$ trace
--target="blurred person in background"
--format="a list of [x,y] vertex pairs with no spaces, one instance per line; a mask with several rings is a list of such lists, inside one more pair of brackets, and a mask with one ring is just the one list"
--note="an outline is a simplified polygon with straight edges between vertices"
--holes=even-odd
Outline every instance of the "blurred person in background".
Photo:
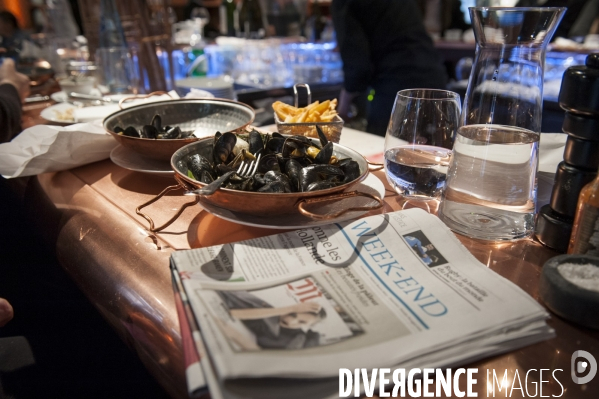
[[26,47],[33,45],[30,40],[29,35],[20,29],[16,17],[8,11],[0,11],[0,57],[8,57],[17,61]]
[[0,143],[8,142],[21,132],[21,120],[22,110],[21,106],[22,102],[30,93],[30,81],[28,77],[16,71],[13,59],[5,59],[0,67]]
[[596,15],[592,16],[587,12],[582,13],[583,8],[589,3],[595,2],[599,4],[596,0],[519,0],[515,6],[520,7],[568,7],[552,39],[553,41],[558,37],[569,38],[567,37],[584,36],[590,32],[592,21]]
[[411,88],[428,88],[445,89],[447,81],[446,72],[426,30],[415,0],[332,0],[332,15],[345,78],[344,87],[340,95],[338,111],[342,118],[347,118],[352,100],[362,93],[370,89],[374,90],[367,117],[368,121],[367,131],[381,136],[385,135],[395,98],[398,91]]
[[461,9],[461,0],[416,0],[422,16],[426,31],[434,38],[441,38],[447,30],[459,30],[463,31],[471,27],[465,21],[463,13]]

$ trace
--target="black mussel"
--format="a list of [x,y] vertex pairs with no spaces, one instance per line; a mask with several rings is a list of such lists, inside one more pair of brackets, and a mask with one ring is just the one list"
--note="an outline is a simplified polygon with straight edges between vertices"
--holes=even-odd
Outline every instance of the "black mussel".
[[142,138],[155,139],[156,139],[159,133],[159,130],[157,129],[152,125],[144,125],[140,131],[140,135]]
[[303,166],[295,159],[289,159],[285,166],[285,170],[289,178],[290,184],[292,191],[296,192],[300,190],[299,181],[299,175],[301,170]]
[[318,125],[315,125],[320,142],[322,146],[325,146],[329,141],[328,139],[322,130]]
[[203,183],[208,184],[214,181],[214,177],[212,173],[207,170],[203,170],[200,177],[199,181]]
[[176,126],[168,130],[163,134],[163,138],[166,139],[175,139],[179,138],[181,133],[181,129],[177,126]]
[[306,154],[306,150],[312,143],[308,141],[302,140],[303,136],[289,136],[285,141],[281,153],[283,158],[287,158],[291,157],[298,158],[304,157]]
[[132,137],[137,137],[137,138],[141,137],[140,134],[137,129],[132,126],[128,126],[123,132],[122,135]]
[[215,166],[215,169],[217,173],[217,175],[221,176],[226,173],[230,171],[234,171],[237,169],[225,164],[219,164]]
[[272,170],[280,172],[280,167],[278,158],[276,154],[267,154],[262,157],[259,164],[258,168],[258,172],[264,174]]
[[264,149],[264,145],[262,137],[259,132],[255,131],[257,130],[252,130],[249,134],[248,140],[249,142],[249,152],[255,155],[259,152]]
[[177,162],[176,166],[177,170],[184,174],[187,174],[187,170],[188,170],[186,163],[186,162],[181,159]]
[[229,162],[229,158],[233,153],[233,149],[235,146],[237,139],[236,135],[232,133],[228,132],[221,135],[216,141],[214,145],[213,152],[214,160],[216,164]]
[[264,174],[264,179],[267,183],[269,182],[276,181],[280,181],[285,183],[289,183],[289,179],[287,175],[279,171],[275,171],[271,170]]
[[188,130],[184,131],[180,131],[180,133],[179,138],[183,139],[184,138],[188,138],[192,136],[194,132],[194,130]]
[[308,192],[322,190],[338,186],[338,183],[333,181],[329,181],[325,180],[326,181],[321,181],[312,183],[307,187],[306,192]]
[[259,187],[267,183],[266,182],[264,179],[264,174],[262,173],[256,173],[253,177],[254,181],[254,185]]
[[285,142],[285,138],[283,137],[276,137],[272,136],[267,142],[265,146],[265,147],[269,153],[281,153]]
[[121,134],[124,130],[119,126],[115,126],[114,129],[114,133]]
[[204,172],[208,172],[214,180],[214,174],[212,165],[209,160],[202,156],[198,154],[194,154],[188,158],[186,164],[188,169],[193,175],[195,180],[201,180]]
[[359,165],[356,161],[352,160],[345,160],[338,165],[343,171],[345,175],[343,181],[345,183],[352,181],[358,178],[361,174]]
[[330,162],[333,152],[333,148],[334,146],[332,142],[328,142],[319,152],[314,159],[315,163],[318,164],[327,164]]
[[324,180],[330,176],[342,176],[344,175],[343,171],[339,167],[331,165],[321,165],[315,164],[308,166],[304,167],[300,172],[299,184],[302,192],[307,191],[309,185],[315,182],[318,182]]
[[257,190],[258,192],[279,193],[289,193],[290,191],[288,187],[283,183],[278,181],[275,181],[268,183]]
[[158,131],[161,131],[162,129],[162,119],[160,115],[159,114],[155,114],[152,119],[151,121],[151,125],[155,127]]

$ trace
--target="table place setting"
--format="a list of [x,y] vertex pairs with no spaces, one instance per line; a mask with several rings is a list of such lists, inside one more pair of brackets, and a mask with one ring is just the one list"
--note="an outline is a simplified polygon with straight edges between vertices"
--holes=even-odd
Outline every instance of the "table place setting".
[[[112,151],[120,144],[112,138],[102,124],[102,119],[118,111],[142,104],[180,99],[175,90],[171,92],[146,98],[137,98],[131,97],[132,101],[123,103],[121,108],[119,104],[78,108],[69,102],[59,103],[45,109],[42,113],[42,118],[45,112],[53,113],[52,118],[62,123],[58,125],[39,125],[28,128],[22,132],[9,143],[0,144],[0,174],[6,178],[36,175],[42,173],[64,170],[109,158]],[[122,155],[118,158],[132,165],[130,169],[150,172],[157,171],[172,174],[169,164],[148,166],[124,157],[121,152],[114,153]],[[81,122],[74,124],[61,125],[70,117]]]

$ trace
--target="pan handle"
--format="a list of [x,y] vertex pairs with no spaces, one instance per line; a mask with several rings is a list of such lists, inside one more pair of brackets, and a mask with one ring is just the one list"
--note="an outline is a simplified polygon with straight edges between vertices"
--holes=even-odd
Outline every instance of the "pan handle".
[[120,100],[119,99],[119,104],[118,104],[120,109],[123,109],[123,104],[128,101],[136,99],[143,99],[159,95],[167,95],[172,98],[172,97],[168,92],[162,91],[156,91],[142,96],[138,95],[128,96],[130,97],[125,97]]
[[[377,196],[368,193],[357,191],[352,191],[339,194],[300,200],[297,204],[298,209],[301,214],[319,220],[329,220],[334,219],[350,211],[369,211],[379,209],[384,205],[383,200]],[[378,202],[378,204],[373,206],[364,206],[348,208],[332,214],[319,214],[313,213],[305,209],[304,205],[314,204],[315,203],[332,201],[355,197],[359,197],[360,196],[369,198]]]
[[187,207],[197,204],[201,198],[198,196],[196,196],[194,201],[183,204],[177,213],[170,219],[165,223],[159,227],[155,227],[154,222],[151,217],[141,212],[142,209],[148,206],[157,201],[170,191],[173,191],[178,189],[189,190],[186,184],[177,177],[179,176],[175,176],[175,180],[176,180],[178,184],[171,186],[166,187],[163,191],[150,200],[141,205],[136,208],[136,213],[141,216],[149,222],[149,231],[153,233],[159,232],[172,224],[183,212]]
[[368,165],[369,171],[372,172],[378,171],[384,168],[384,163],[373,162],[365,158]]

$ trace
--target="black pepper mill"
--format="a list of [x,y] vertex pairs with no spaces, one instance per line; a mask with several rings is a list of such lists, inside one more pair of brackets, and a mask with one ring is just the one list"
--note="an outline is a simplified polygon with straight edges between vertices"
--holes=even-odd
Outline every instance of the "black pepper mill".
[[564,152],[564,161],[559,164],[557,169],[550,203],[541,208],[537,217],[535,229],[535,234],[541,243],[560,252],[566,253],[571,233],[579,194],[584,186],[595,178],[599,164],[599,53],[588,55],[585,66],[576,66],[568,68],[564,74],[559,95],[559,106],[566,111],[565,118],[562,129],[568,136]]

